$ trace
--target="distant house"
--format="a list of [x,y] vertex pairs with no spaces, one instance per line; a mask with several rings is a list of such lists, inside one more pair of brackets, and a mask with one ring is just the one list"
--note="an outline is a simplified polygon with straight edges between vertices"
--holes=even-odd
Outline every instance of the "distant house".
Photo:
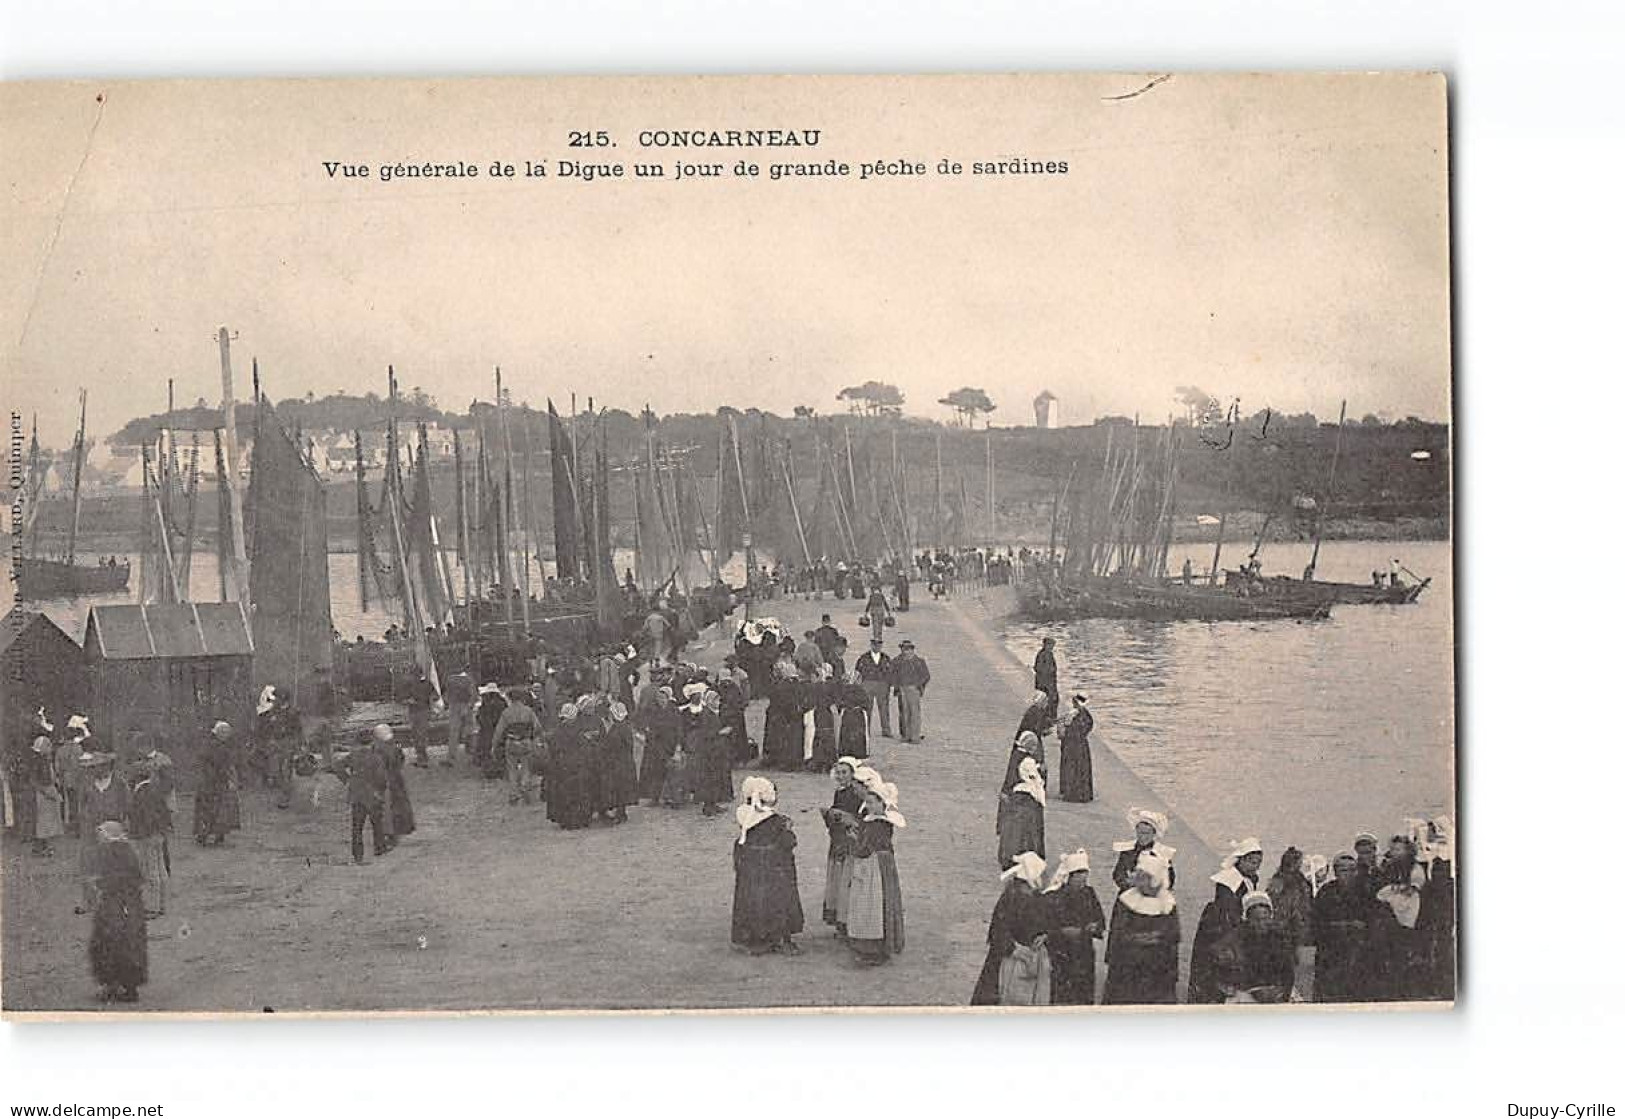
[[253,644],[241,609],[237,603],[183,603],[172,605],[120,605],[92,606],[87,624],[83,653],[88,676],[93,730],[104,741],[117,744],[136,731],[158,735],[179,766],[189,768],[199,739],[217,719],[231,723],[243,742],[251,730],[254,705],[252,674]]
[[1059,398],[1047,389],[1041,392],[1033,401],[1036,426],[1040,429],[1058,428],[1060,424],[1060,415]]
[[49,721],[59,728],[65,728],[67,716],[85,711],[88,692],[81,647],[45,614],[16,606],[0,622],[0,725],[7,738],[26,731],[28,722],[42,705]]

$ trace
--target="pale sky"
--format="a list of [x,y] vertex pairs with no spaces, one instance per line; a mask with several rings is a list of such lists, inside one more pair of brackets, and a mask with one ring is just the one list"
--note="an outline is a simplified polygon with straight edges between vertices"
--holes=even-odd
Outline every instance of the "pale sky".
[[[874,378],[901,386],[913,415],[946,416],[934,400],[960,385],[984,386],[1001,406],[994,421],[1032,423],[1031,397],[1048,387],[1074,423],[1108,411],[1162,420],[1185,383],[1259,407],[1334,417],[1344,397],[1351,412],[1449,417],[1446,92],[1436,75],[1177,76],[1124,101],[1149,75],[953,78],[613,79],[0,85],[0,163],[3,167],[0,404],[38,417],[47,443],[70,441],[76,387],[90,387],[93,434],[163,407],[168,376],[181,403],[219,396],[216,328],[234,329],[240,383],[256,355],[272,397],[385,390],[385,365],[458,410],[489,389],[496,363],[519,399],[586,397],[630,410],[709,411],[723,403],[788,413],[797,403],[837,412],[839,388]],[[762,178],[655,182],[485,178],[490,162],[576,157],[590,160],[760,163]],[[637,147],[642,128],[821,128],[818,148],[657,151]],[[473,161],[479,179],[393,182],[329,180],[321,161]],[[859,162],[906,157],[934,166],[945,155],[964,163],[964,175],[857,181]],[[1068,161],[1067,175],[973,177],[972,161],[1019,158]],[[768,182],[770,162],[849,161],[852,178]],[[570,152],[564,138],[570,128],[609,130],[618,147]]]

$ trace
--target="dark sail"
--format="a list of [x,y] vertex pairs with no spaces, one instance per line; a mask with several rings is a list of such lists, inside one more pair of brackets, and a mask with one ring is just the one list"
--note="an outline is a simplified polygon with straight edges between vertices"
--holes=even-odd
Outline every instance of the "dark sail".
[[575,498],[575,488],[570,472],[571,455],[568,438],[553,403],[548,400],[548,421],[554,543],[557,575],[561,580],[582,577],[580,542],[577,538],[577,527],[581,522]]
[[261,400],[252,459],[249,502],[254,510],[254,530],[250,545],[250,594],[256,688],[269,684],[289,689],[299,707],[308,707],[318,702],[317,673],[332,671],[332,627],[327,560],[327,527],[324,491],[320,479],[278,421],[270,404]]

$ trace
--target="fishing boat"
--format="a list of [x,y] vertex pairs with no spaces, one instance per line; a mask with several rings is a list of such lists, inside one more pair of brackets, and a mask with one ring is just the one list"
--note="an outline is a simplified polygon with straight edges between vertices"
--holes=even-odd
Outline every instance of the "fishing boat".
[[1413,605],[1431,582],[1431,578],[1424,578],[1412,583],[1395,583],[1373,579],[1371,583],[1355,583],[1310,579],[1295,579],[1286,575],[1262,576],[1232,569],[1225,571],[1225,587],[1236,590],[1245,588],[1251,596],[1271,601],[1300,601],[1310,603],[1357,605]]
[[[1273,515],[1266,517],[1260,529],[1247,565],[1241,570],[1227,569],[1224,573],[1225,588],[1254,597],[1280,602],[1362,605],[1413,605],[1432,579],[1422,578],[1395,562],[1387,579],[1375,571],[1369,584],[1319,580],[1314,577],[1322,542],[1327,510],[1334,493],[1346,422],[1347,403],[1341,403],[1337,432],[1326,486],[1317,505],[1311,557],[1301,579],[1285,575],[1262,576],[1258,559]],[[1405,583],[1398,578],[1401,569],[1415,582]]]
[[1252,621],[1286,619],[1317,619],[1329,616],[1332,601],[1315,602],[1300,598],[1243,595],[1224,588],[1144,580],[1126,576],[1097,576],[1054,583],[1035,581],[1019,586],[1017,596],[1023,616],[1038,622],[1094,618],[1132,619],[1152,621]]
[[131,569],[130,563],[113,561],[92,565],[35,557],[24,557],[17,568],[18,598],[31,600],[107,594],[124,590],[128,586]]
[[[1181,429],[1171,423],[1161,436],[1136,426],[1126,434],[1127,447],[1116,444],[1115,433],[1109,430],[1102,467],[1089,495],[1073,486],[1079,472],[1076,463],[1056,495],[1051,529],[1052,555],[1041,577],[1017,587],[1017,600],[1022,614],[1031,620],[1048,621],[1095,618],[1211,622],[1325,618],[1334,603],[1301,597],[1256,594],[1247,582],[1233,586],[1210,576],[1200,583],[1168,578],[1167,561],[1173,535],[1179,476]],[[1221,515],[1211,571],[1218,571],[1225,524]],[[1065,536],[1065,555],[1057,561],[1053,542]],[[1064,534],[1059,521],[1070,494],[1072,501]]]
[[109,560],[93,564],[83,564],[75,561],[81,505],[82,476],[86,453],[85,429],[86,411],[86,393],[81,389],[79,423],[73,449],[73,480],[71,514],[65,551],[59,559],[37,555],[37,519],[44,490],[44,472],[40,463],[37,428],[34,433],[30,450],[29,492],[23,529],[24,551],[16,566],[17,594],[21,601],[114,593],[128,587],[131,568],[130,563]]

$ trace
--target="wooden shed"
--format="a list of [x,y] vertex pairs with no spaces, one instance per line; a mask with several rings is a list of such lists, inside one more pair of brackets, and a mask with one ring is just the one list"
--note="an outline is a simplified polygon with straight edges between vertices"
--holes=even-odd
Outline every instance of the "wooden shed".
[[237,603],[185,603],[170,605],[115,605],[91,607],[83,650],[93,697],[91,726],[97,737],[117,751],[134,731],[158,735],[178,765],[188,768],[199,741],[216,720],[229,721],[244,742],[251,729],[254,704],[252,676],[253,643],[241,609]]
[[16,606],[0,622],[0,726],[7,735],[26,732],[38,707],[44,706],[49,720],[58,728],[64,728],[69,714],[84,711],[90,697],[82,647],[43,613]]

